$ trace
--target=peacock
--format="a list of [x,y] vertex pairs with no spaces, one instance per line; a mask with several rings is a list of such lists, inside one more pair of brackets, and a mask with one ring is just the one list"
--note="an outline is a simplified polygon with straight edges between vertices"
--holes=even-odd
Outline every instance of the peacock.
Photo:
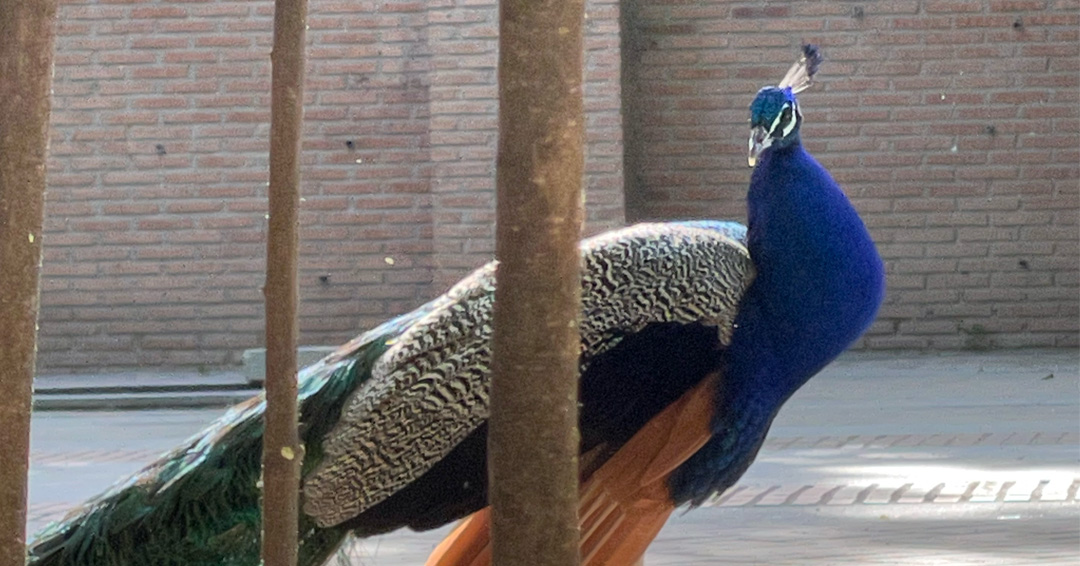
[[[753,461],[778,410],[795,391],[858,338],[873,321],[884,294],[883,264],[862,221],[832,177],[800,144],[801,113],[795,95],[809,86],[822,57],[809,45],[779,85],[760,90],[750,107],[748,227],[716,220],[637,224],[583,241],[580,388],[582,556],[586,565],[622,566],[636,563],[675,507],[700,504],[734,484]],[[299,564],[311,566],[328,562],[347,535],[370,536],[403,528],[429,529],[462,520],[429,558],[428,566],[490,565],[486,454],[491,324],[496,265],[493,261],[472,273],[435,300],[363,333],[299,375],[301,435],[304,442]],[[262,396],[235,407],[201,433],[38,533],[27,547],[32,566],[259,565]]]

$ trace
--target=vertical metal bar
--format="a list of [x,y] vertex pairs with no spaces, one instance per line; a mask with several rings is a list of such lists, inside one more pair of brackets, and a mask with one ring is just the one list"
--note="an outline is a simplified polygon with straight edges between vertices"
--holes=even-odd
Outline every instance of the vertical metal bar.
[[580,312],[580,256],[578,246],[582,227],[583,115],[582,86],[584,1],[580,0],[501,0],[500,9],[499,103],[500,129],[497,164],[497,256],[499,260],[494,317],[492,403],[489,434],[493,559],[498,566],[567,566],[579,563],[577,381],[580,341],[577,323]]
[[272,80],[269,191],[269,216],[265,294],[266,324],[266,385],[267,403],[263,457],[263,511],[262,555],[265,566],[293,566],[297,563],[298,541],[298,507],[300,464],[303,456],[298,434],[297,389],[297,315],[298,293],[297,270],[299,187],[299,157],[301,136],[307,0],[276,0],[272,54]]
[[47,153],[56,0],[0,0],[0,114],[0,324],[3,334],[0,344],[0,442],[3,453],[0,457],[0,566],[23,566],[25,562],[25,533],[32,382],[35,366],[46,157]]

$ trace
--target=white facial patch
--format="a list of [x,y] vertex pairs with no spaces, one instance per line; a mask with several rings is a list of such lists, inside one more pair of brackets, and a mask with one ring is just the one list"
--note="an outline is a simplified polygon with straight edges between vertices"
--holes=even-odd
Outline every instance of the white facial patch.
[[[770,139],[771,137],[785,138],[793,131],[801,119],[801,115],[799,111],[797,103],[785,103],[776,117],[773,121],[768,130]],[[786,121],[781,122],[785,117],[785,111],[787,117]],[[776,136],[779,127],[780,136]]]
[[797,103],[795,104],[789,121],[784,127],[783,133],[783,137],[787,137],[796,126],[800,120],[800,116]]
[[768,130],[770,137],[776,130],[784,114],[784,110],[790,107],[786,102],[772,122]]

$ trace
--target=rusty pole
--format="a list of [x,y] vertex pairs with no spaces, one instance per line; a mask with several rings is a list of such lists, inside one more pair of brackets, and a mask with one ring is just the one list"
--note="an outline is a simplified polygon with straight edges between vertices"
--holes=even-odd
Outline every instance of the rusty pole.
[[498,566],[566,566],[579,564],[577,387],[580,341],[577,323],[580,311],[580,240],[583,212],[581,191],[584,137],[582,87],[584,0],[501,0],[500,5],[499,108],[499,139],[497,163],[497,257],[499,261],[494,314],[493,371],[489,441],[491,486],[493,562]]
[[265,566],[293,566],[297,563],[298,541],[298,508],[300,465],[303,456],[298,434],[297,383],[297,315],[298,293],[297,267],[299,187],[299,157],[301,136],[307,0],[276,0],[272,54],[272,80],[269,191],[269,216],[265,294],[266,324],[266,373],[265,382],[267,401],[263,454],[263,514],[262,555]]
[[25,562],[25,532],[32,382],[35,366],[41,247],[55,14],[57,0],[0,0],[0,105],[5,109],[0,114],[0,323],[4,336],[0,343],[0,446],[3,452],[0,462],[0,566],[23,566]]

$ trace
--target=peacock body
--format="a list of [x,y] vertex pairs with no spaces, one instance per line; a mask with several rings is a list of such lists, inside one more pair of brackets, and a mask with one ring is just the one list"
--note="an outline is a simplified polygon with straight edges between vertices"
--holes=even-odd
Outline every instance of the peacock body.
[[[303,517],[301,523],[301,564],[321,564],[350,530],[367,536],[404,527],[425,528],[441,525],[479,509],[486,501],[486,471],[471,454],[485,439],[488,408],[491,321],[496,263],[477,269],[441,297],[359,336],[299,375],[301,433],[305,444]],[[30,546],[31,565],[253,565],[259,562],[259,485],[263,400],[262,396],[234,408],[204,431],[127,480],[116,485],[39,533]],[[735,309],[753,268],[741,239],[745,230],[737,223],[689,222],[664,224],[643,224],[597,236],[582,243],[583,269],[582,364],[586,367],[650,325],[698,325],[716,344],[730,340]],[[447,475],[445,468],[467,464],[476,469]]]
[[[778,410],[798,388],[861,335],[873,320],[884,293],[883,265],[861,220],[829,173],[803,149],[798,136],[802,117],[794,94],[808,86],[821,56],[810,46],[778,87],[762,88],[751,107],[749,226],[711,221],[640,224],[583,241],[581,338],[582,550],[586,565],[633,564],[677,505],[701,503],[735,483],[752,462]],[[318,565],[328,559],[348,533],[365,536],[402,528],[429,529],[469,516],[428,561],[431,566],[486,564],[487,506],[486,432],[495,263],[471,274],[439,298],[359,336],[300,375],[300,416],[304,453],[300,565]],[[263,398],[236,407],[202,433],[39,533],[29,547],[31,566],[254,565],[259,563],[259,485]]]

